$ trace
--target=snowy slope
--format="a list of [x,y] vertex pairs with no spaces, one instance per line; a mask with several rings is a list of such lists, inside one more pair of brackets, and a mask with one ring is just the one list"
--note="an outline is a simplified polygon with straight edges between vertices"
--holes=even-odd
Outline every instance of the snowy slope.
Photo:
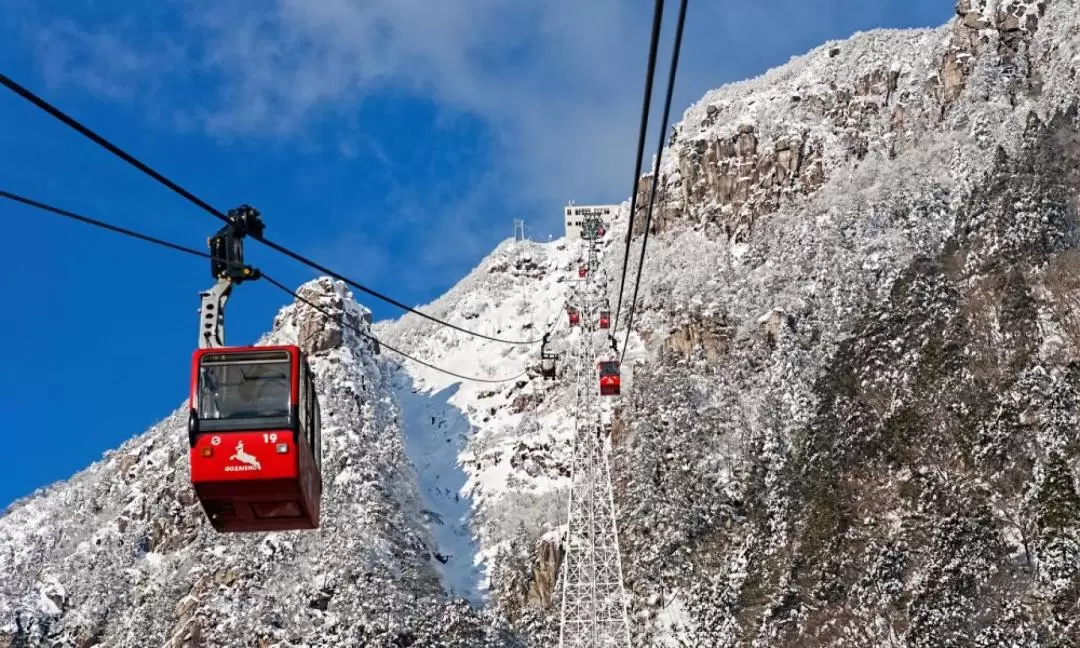
[[[441,520],[430,527],[443,553],[454,554],[445,567],[453,573],[454,589],[467,588],[477,602],[483,600],[491,561],[503,540],[514,535],[522,524],[536,537],[558,526],[568,481],[569,443],[573,422],[567,415],[572,399],[562,382],[545,381],[537,374],[540,344],[510,345],[469,336],[411,315],[396,322],[375,324],[376,333],[389,343],[405,349],[428,362],[470,376],[491,380],[513,378],[505,382],[491,383],[461,380],[412,362],[404,362],[405,371],[397,378],[398,397],[406,414],[407,450],[421,474],[425,501]],[[546,331],[551,333],[550,351],[564,352],[579,331],[570,329],[564,308],[580,284],[576,273],[585,252],[580,242],[539,243],[506,241],[450,292],[423,310],[465,328],[509,340],[539,340]]]

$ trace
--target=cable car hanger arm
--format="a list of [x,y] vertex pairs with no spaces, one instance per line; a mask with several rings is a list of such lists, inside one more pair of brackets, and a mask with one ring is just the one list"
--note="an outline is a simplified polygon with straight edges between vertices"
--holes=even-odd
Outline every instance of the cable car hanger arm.
[[259,270],[244,264],[243,249],[243,239],[249,234],[256,237],[261,236],[265,226],[258,211],[246,204],[228,212],[229,222],[207,241],[210,248],[211,273],[217,280],[214,286],[201,293],[199,349],[220,348],[225,346],[225,307],[234,286],[248,280],[257,280],[262,276]]

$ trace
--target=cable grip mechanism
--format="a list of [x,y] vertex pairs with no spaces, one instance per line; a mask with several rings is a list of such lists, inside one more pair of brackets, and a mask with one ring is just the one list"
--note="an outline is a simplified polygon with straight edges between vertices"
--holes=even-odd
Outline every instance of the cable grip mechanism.
[[224,347],[224,314],[225,306],[234,285],[261,278],[261,273],[258,269],[244,263],[243,239],[249,235],[256,239],[262,239],[265,226],[257,209],[245,204],[229,211],[227,216],[229,222],[207,241],[210,249],[211,274],[217,281],[213,287],[201,293],[199,349]]

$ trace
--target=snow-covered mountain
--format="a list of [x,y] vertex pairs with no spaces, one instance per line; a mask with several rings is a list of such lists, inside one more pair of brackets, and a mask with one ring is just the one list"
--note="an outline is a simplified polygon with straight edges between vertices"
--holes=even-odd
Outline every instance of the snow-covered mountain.
[[[1072,378],[1080,349],[1075,327],[1075,224],[1080,13],[1070,1],[961,0],[954,20],[939,29],[871,32],[827,44],[757,79],[714,90],[686,111],[660,164],[660,198],[642,282],[632,387],[616,420],[614,468],[624,562],[639,644],[715,646],[1042,646],[1080,643],[1080,502],[1074,485],[1080,447],[1071,441],[1077,421]],[[505,439],[490,463],[474,466],[468,441],[460,457],[480,555],[488,556],[495,602],[510,621],[530,631],[539,628],[559,559],[556,542],[563,517],[558,481],[548,495],[507,459],[509,443],[521,443],[535,465],[555,472],[566,457],[571,400],[558,384],[546,390],[534,426],[500,437],[518,423],[506,404],[526,386],[496,390],[501,399],[485,404],[490,390],[459,388],[452,402],[473,424],[472,439]],[[514,288],[485,265],[429,308],[449,317],[482,313],[508,336],[535,317],[527,307],[513,320],[512,294],[549,292],[546,277]],[[445,361],[464,373],[514,355],[513,348],[463,339],[407,317],[379,328],[409,351]],[[418,385],[442,389],[448,382],[407,364]],[[515,531],[490,524],[505,517],[502,501],[526,524]],[[617,278],[622,254],[602,258],[602,271]],[[623,215],[608,236],[620,241],[628,221]],[[638,195],[644,206],[652,176]]]
[[[612,473],[636,646],[1071,646],[1080,644],[1080,499],[1077,493],[1080,356],[1080,265],[1076,229],[1080,168],[1077,68],[1080,64],[1080,11],[1073,0],[959,0],[955,19],[937,30],[873,31],[824,45],[759,78],[711,91],[675,125],[656,180],[660,186],[629,354],[628,385],[614,413]],[[233,538],[210,532],[187,485],[183,409],[77,476],[12,506],[0,525],[0,646],[170,646],[553,645],[574,411],[566,362],[556,382],[538,376],[538,344],[512,345],[471,337],[411,315],[370,327],[383,342],[473,381],[403,362],[301,304],[284,308],[268,340],[296,338],[314,351],[326,429],[324,528],[317,532]],[[550,332],[552,350],[567,349],[581,332],[568,329],[563,308],[575,291],[580,243],[505,242],[426,311],[472,330],[510,340],[535,340]],[[603,241],[600,270],[615,304],[629,201]],[[320,279],[303,290],[365,331],[365,312],[338,284]]]
[[401,409],[394,395],[394,368],[353,330],[367,331],[369,315],[340,284],[322,278],[304,285],[299,293],[336,315],[332,320],[304,303],[283,308],[264,344],[296,342],[311,352],[322,406],[325,480],[322,528],[314,532],[218,535],[206,522],[190,486],[187,467],[186,406],[71,479],[12,505],[0,523],[0,646],[148,647],[486,645],[507,645],[474,611],[445,595],[414,472],[405,455]]
[[[471,337],[411,314],[395,322],[382,322],[373,327],[378,337],[429,362],[483,380],[512,379],[496,383],[467,381],[406,361],[397,398],[412,417],[406,425],[407,448],[420,476],[425,505],[439,513],[439,521],[429,528],[439,544],[455,554],[447,566],[470,579],[469,590],[485,592],[483,598],[516,622],[523,613],[542,624],[532,613],[551,604],[565,523],[575,402],[566,355],[558,361],[559,380],[549,381],[540,377],[538,344],[516,345]],[[581,240],[545,243],[506,241],[446,295],[424,308],[427,313],[503,340],[532,341],[550,335],[549,351],[566,354],[582,332],[569,326],[566,305],[581,305],[582,283],[577,275],[586,253]],[[599,352],[608,345],[601,333],[593,340]],[[613,239],[605,236],[600,245],[602,255],[612,245]],[[428,406],[416,407],[417,398],[427,399]],[[506,584],[513,573],[515,588]]]
[[1075,372],[1080,340],[1070,332],[1076,304],[1071,271],[1076,246],[1078,13],[1075,2],[958,2],[956,20],[940,30],[870,33],[827,45],[757,80],[712,92],[686,112],[660,170],[664,205],[644,272],[646,312],[640,323],[657,355],[638,369],[628,412],[629,430],[614,459],[631,585],[643,614],[659,603],[688,627],[680,636],[692,646],[1067,646],[1080,641],[1080,523],[1078,519]]

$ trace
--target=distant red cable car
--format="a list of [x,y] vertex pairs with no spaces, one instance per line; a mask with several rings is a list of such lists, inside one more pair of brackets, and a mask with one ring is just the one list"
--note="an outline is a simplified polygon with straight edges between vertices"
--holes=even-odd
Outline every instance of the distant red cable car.
[[578,272],[579,278],[585,278],[587,274],[587,266],[584,266],[584,265],[579,267],[579,271]]
[[298,346],[225,347],[223,342],[224,306],[234,285],[260,277],[259,271],[243,264],[242,238],[250,233],[260,237],[263,226],[256,211],[247,206],[229,212],[230,222],[210,240],[212,275],[219,279],[215,286],[202,294],[202,327],[198,349],[193,355],[189,421],[191,480],[196,494],[213,527],[220,532],[277,531],[318,528],[322,487],[321,470],[321,415],[313,375],[306,358]]
[[572,307],[568,307],[567,311],[569,319],[569,324],[571,327],[580,325],[580,314],[576,309]]
[[601,395],[619,395],[621,383],[620,376],[620,369],[618,361],[600,361],[598,365],[600,392]]
[[610,311],[605,310],[600,312],[599,317],[599,327],[602,329],[606,329],[610,328]]

